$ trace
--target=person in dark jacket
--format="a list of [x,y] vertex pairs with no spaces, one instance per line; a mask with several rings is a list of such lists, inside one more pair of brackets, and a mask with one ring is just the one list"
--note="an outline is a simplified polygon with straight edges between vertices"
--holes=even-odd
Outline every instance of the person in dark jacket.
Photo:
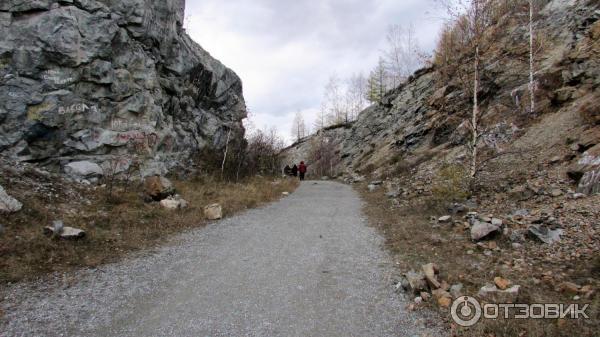
[[305,175],[307,171],[307,167],[303,161],[302,161],[298,169],[300,175],[300,179],[302,182],[305,178]]
[[286,176],[290,176],[291,174],[291,169],[289,165],[286,165],[284,169],[284,175]]
[[297,165],[294,164],[294,165],[291,170],[292,176],[297,177],[298,175],[298,169]]

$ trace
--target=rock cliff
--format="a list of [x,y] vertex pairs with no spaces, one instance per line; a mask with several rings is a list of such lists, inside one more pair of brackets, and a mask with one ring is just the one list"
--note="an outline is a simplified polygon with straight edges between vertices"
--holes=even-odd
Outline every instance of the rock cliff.
[[232,139],[242,139],[244,132],[242,121],[246,114],[241,81],[235,73],[213,58],[187,35],[183,28],[185,0],[38,0],[34,1],[4,0],[0,3],[0,152],[18,159],[63,169],[68,163],[86,161],[119,171],[125,170],[134,162],[141,163],[143,175],[163,174],[177,167],[187,166],[193,153],[205,150],[221,150],[224,146],[230,129]]

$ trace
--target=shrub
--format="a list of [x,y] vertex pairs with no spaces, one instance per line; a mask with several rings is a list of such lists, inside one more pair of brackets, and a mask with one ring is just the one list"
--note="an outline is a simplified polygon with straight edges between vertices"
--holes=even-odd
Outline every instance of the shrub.
[[447,203],[448,202],[456,202],[464,200],[469,197],[471,180],[467,170],[463,165],[457,164],[444,164],[440,169],[434,179],[432,190],[433,199],[439,202]]

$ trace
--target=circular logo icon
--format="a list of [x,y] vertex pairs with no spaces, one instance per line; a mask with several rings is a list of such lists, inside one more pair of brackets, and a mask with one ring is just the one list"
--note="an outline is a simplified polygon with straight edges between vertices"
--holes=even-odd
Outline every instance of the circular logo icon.
[[457,298],[453,303],[451,307],[451,315],[454,321],[459,325],[465,327],[469,327],[475,325],[480,319],[482,315],[482,309],[480,304],[475,298],[467,296],[463,296]]

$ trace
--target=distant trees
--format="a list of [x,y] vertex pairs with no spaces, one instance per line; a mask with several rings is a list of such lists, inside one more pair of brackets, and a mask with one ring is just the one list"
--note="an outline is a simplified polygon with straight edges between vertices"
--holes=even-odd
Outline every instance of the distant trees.
[[384,53],[384,58],[390,78],[391,86],[396,87],[403,83],[415,71],[423,65],[421,57],[422,53],[418,41],[415,36],[415,31],[414,27],[411,23],[406,27],[397,24],[389,26],[386,38],[387,42],[387,49]]
[[347,80],[346,101],[347,117],[346,122],[351,121],[357,119],[360,112],[366,108],[367,104],[367,79],[360,73],[355,73]]
[[295,116],[293,122],[291,133],[293,138],[297,141],[298,141],[307,136],[308,136],[308,128],[301,112],[299,111],[298,111]]
[[315,132],[328,126],[351,122],[357,118],[359,113],[367,107],[367,79],[360,73],[355,73],[347,79],[343,80],[335,74],[330,77],[325,88],[320,110],[314,123]]
[[383,98],[388,90],[388,82],[389,74],[387,70],[385,61],[383,57],[380,57],[378,64],[372,72],[371,72],[368,83],[367,96],[368,101],[372,103],[380,103]]

